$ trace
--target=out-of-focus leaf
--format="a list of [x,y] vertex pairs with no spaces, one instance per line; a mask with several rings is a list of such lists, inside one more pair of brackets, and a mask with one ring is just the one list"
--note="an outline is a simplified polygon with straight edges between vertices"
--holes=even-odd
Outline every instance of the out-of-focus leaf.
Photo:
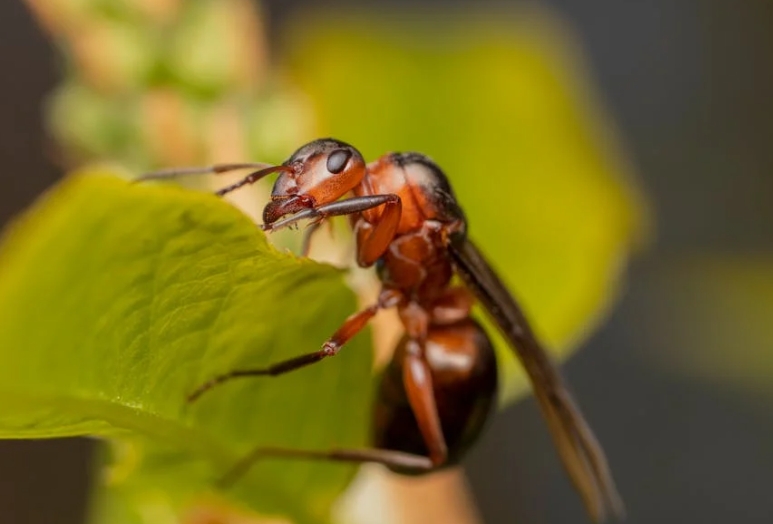
[[[170,499],[178,505],[204,490],[257,443],[317,449],[364,444],[367,428],[371,356],[366,336],[358,337],[338,358],[277,379],[240,380],[220,387],[188,406],[184,396],[202,382],[233,368],[255,367],[317,349],[356,305],[336,269],[277,252],[243,214],[214,196],[167,186],[134,185],[103,172],[73,176],[47,195],[9,230],[0,249],[0,438],[38,438],[88,434],[120,438],[116,461],[105,476],[124,507],[148,516]],[[261,512],[291,516],[297,522],[324,522],[331,503],[352,476],[351,467],[302,461],[267,461],[257,465],[228,495]]]
[[255,89],[266,74],[265,45],[262,40],[259,17],[254,3],[247,0],[218,0],[216,1],[189,2],[183,16],[178,22],[178,29],[172,36],[168,54],[165,58],[166,65],[181,84],[181,88],[213,96]]
[[91,156],[102,158],[119,157],[127,164],[148,165],[140,128],[141,118],[141,101],[132,97],[123,98],[114,96],[110,97],[99,93],[82,83],[72,82],[61,86],[49,101],[49,124],[54,134],[62,141],[68,144],[68,153],[74,157]]
[[647,356],[667,370],[756,392],[773,393],[773,325],[770,320],[773,309],[773,259],[770,255],[741,257],[713,256],[703,255],[672,261],[661,266],[651,280],[650,287],[657,291],[658,302],[650,301],[643,312],[647,325],[653,327],[641,336],[648,341]]
[[299,141],[298,129],[307,129],[313,119],[297,89],[289,87],[269,70],[268,55],[260,5],[251,0],[79,0],[26,0],[37,19],[62,51],[66,78],[50,99],[47,118],[57,141],[59,160],[70,166],[97,161],[116,162],[140,171],[176,165],[191,165],[243,160],[253,155],[265,159],[293,147]]
[[[580,70],[582,63],[564,29],[546,14],[531,11],[463,19],[439,12],[423,17],[419,13],[397,12],[358,14],[324,11],[302,18],[288,33],[290,68],[294,80],[310,94],[321,122],[321,132],[353,143],[370,159],[389,150],[417,150],[430,155],[444,168],[469,219],[471,236],[476,239],[523,303],[538,332],[562,357],[575,347],[611,303],[617,291],[622,268],[643,230],[643,206],[635,189],[628,183],[626,167]],[[502,355],[506,401],[524,388],[525,380],[510,354]]]

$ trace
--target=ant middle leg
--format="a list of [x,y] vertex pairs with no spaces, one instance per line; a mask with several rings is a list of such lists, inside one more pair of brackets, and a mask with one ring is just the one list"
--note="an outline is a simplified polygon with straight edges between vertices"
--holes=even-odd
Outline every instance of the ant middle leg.
[[383,289],[376,303],[348,317],[339,329],[325,342],[320,350],[281,361],[264,368],[259,368],[236,370],[217,376],[198,387],[187,398],[188,403],[196,400],[202,395],[216,386],[233,379],[260,376],[276,376],[302,368],[320,361],[328,357],[336,355],[344,345],[363,329],[379,310],[395,306],[403,297],[397,290]]
[[301,255],[306,258],[309,254],[311,249],[311,244],[312,238],[322,225],[322,221],[317,221],[308,226],[308,227],[304,234],[301,247]]

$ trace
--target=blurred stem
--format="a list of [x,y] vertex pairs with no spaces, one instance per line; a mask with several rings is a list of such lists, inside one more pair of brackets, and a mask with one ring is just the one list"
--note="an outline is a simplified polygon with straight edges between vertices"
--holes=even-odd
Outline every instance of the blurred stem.
[[464,524],[481,522],[471,496],[463,470],[456,468],[422,478],[399,477],[396,475],[387,475],[383,484],[388,497],[394,500],[399,514],[394,521],[409,524],[415,523],[440,522],[447,524]]
[[408,524],[440,523],[449,524],[478,524],[481,520],[469,491],[462,468],[454,468],[419,477],[408,477],[392,473],[380,466],[368,465],[362,468],[356,480],[341,500],[338,510],[333,513],[336,520],[349,524],[391,524],[395,523]]

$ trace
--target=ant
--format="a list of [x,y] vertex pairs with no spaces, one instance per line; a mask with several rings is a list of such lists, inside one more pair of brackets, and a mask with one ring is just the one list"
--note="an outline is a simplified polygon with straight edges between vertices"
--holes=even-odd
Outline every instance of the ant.
[[[375,304],[351,315],[320,349],[261,369],[235,370],[207,381],[187,397],[190,403],[219,384],[240,377],[275,376],[297,370],[335,355],[382,309],[396,308],[405,332],[383,374],[374,411],[374,449],[318,451],[260,447],[238,464],[224,480],[233,481],[256,461],[269,456],[381,464],[398,473],[422,474],[456,464],[479,436],[494,407],[497,390],[497,366],[492,343],[483,328],[470,315],[476,298],[491,316],[524,366],[560,457],[593,520],[600,521],[611,515],[621,518],[624,510],[603,452],[552,361],[533,332],[520,307],[474,243],[467,237],[467,222],[445,174],[431,159],[419,153],[389,153],[367,165],[357,148],[329,137],[305,144],[281,165],[249,164],[220,164],[203,168],[173,169],[145,175],[142,180],[170,178],[179,175],[217,173],[248,168],[256,169],[241,180],[215,193],[221,196],[276,172],[280,173],[263,213],[263,229],[269,232],[311,219],[304,246],[323,221],[333,216],[349,216],[356,240],[357,263],[363,267],[375,266],[383,287]],[[464,285],[452,284],[453,275],[459,275]]]

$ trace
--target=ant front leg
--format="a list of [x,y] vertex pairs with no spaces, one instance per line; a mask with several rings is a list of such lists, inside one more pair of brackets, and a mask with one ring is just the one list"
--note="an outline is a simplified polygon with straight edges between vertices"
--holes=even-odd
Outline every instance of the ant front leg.
[[386,250],[394,238],[401,218],[402,208],[400,197],[394,194],[366,196],[354,197],[313,208],[305,209],[291,216],[275,222],[264,224],[263,229],[267,231],[273,231],[290,226],[303,219],[313,219],[312,228],[325,219],[333,216],[354,215],[383,205],[384,209],[374,225],[363,218],[359,218],[355,224],[355,232],[358,247],[357,258],[358,264],[362,267],[368,267],[374,264]]
[[311,249],[311,243],[313,235],[318,231],[322,224],[321,220],[313,223],[309,225],[304,234],[301,249],[301,255],[307,258]]
[[[385,194],[383,195],[375,195],[354,197],[299,211],[293,215],[275,222],[264,224],[263,229],[267,231],[274,231],[291,225],[301,220],[308,219],[313,219],[315,223],[334,216],[351,215],[359,213],[384,205],[384,212],[381,216],[388,215],[387,221],[391,226],[392,231],[389,240],[394,236],[401,210],[401,204],[400,197],[394,194]],[[394,219],[395,212],[397,221]]]
[[354,228],[357,241],[357,263],[362,267],[368,267],[374,264],[384,253],[394,239],[402,214],[402,202],[397,196],[395,201],[386,202],[383,211],[376,221],[372,223],[362,217],[355,223]]
[[343,346],[365,327],[380,309],[393,307],[402,299],[402,295],[396,291],[386,289],[381,292],[377,303],[350,316],[338,330],[323,345],[321,350],[305,354],[273,364],[264,368],[257,368],[232,371],[216,377],[201,385],[187,397],[188,403],[196,400],[203,394],[216,386],[233,379],[260,376],[276,376],[305,367],[337,354]]

